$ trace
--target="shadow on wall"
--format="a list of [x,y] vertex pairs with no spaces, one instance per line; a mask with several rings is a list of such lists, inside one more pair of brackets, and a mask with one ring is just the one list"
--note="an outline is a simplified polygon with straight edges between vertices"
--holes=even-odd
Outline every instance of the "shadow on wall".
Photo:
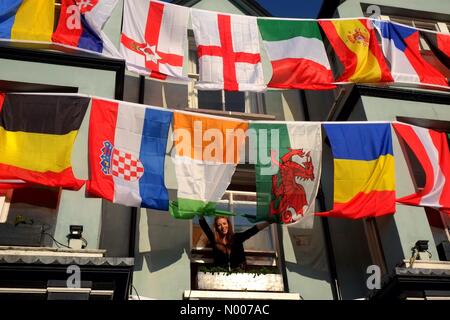
[[[166,107],[170,109],[183,109],[188,107],[188,87],[187,85],[151,80],[147,78],[145,79],[144,98],[144,104],[161,107]],[[124,101],[138,103],[139,101],[140,80],[139,76],[130,75],[126,75],[124,83]]]
[[378,217],[375,221],[380,239],[381,247],[382,252],[383,252],[388,274],[393,273],[396,266],[400,263],[406,258],[410,258],[409,256],[405,257],[395,220],[393,215]]
[[292,245],[292,252],[285,252],[285,262],[288,271],[299,274],[305,277],[330,282],[330,277],[327,262],[321,222],[320,217],[316,217],[312,215],[306,217],[299,223],[287,226],[286,228],[289,239],[285,239]]
[[[137,250],[135,258],[135,271],[141,271],[143,266],[144,258],[150,272],[155,272],[165,268],[175,263],[182,258],[183,253],[189,254],[189,220],[179,220],[175,219],[167,212],[153,210],[147,209],[145,213],[142,209],[138,219],[147,219],[147,231],[144,235],[137,229],[137,241],[148,241],[148,248],[142,248],[146,251]],[[138,225],[142,232],[142,222],[138,221]]]

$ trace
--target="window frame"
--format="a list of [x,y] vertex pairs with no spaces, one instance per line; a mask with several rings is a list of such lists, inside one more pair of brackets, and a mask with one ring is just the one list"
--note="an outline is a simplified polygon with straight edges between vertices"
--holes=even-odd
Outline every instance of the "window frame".
[[[251,256],[250,260],[258,263],[250,263],[249,266],[257,266],[280,267],[280,253],[278,229],[274,223],[267,227],[269,228],[272,240],[273,251],[269,250],[247,250],[244,248],[247,260]],[[255,204],[256,207],[256,192],[241,191],[231,190],[227,190],[224,195],[224,198],[228,197],[228,199],[222,199],[217,203],[229,203],[230,208],[230,212],[234,212],[234,205],[239,204]],[[193,254],[205,256],[212,253],[212,248],[202,248],[194,246],[193,241],[193,221],[191,218],[190,223],[190,240],[191,264],[205,264],[212,263],[212,259],[203,257],[204,258],[192,258]],[[255,196],[255,201],[234,200],[234,195]],[[272,264],[265,264],[263,259],[258,259],[257,256],[266,257],[272,257]],[[232,215],[230,218],[234,230],[235,228],[235,223],[234,218]]]

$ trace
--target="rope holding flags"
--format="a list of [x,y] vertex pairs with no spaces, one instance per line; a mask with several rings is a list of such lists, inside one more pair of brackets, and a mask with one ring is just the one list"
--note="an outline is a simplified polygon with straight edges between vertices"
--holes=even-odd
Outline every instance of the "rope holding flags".
[[[42,185],[78,191],[85,182],[74,177],[70,160],[73,144],[88,105],[92,103],[89,130],[89,176],[86,189],[89,196],[97,196],[118,204],[169,211],[175,218],[190,219],[197,215],[231,215],[235,213],[215,209],[216,203],[221,200],[239,163],[254,163],[256,168],[256,216],[243,215],[253,222],[265,220],[292,223],[314,214],[314,203],[320,181],[322,142],[321,130],[323,126],[332,146],[334,166],[334,203],[332,211],[315,214],[336,217],[357,219],[395,213],[395,202],[408,205],[433,207],[445,213],[450,213],[450,152],[446,133],[395,122],[319,122],[245,121],[236,119],[161,108],[80,95],[40,94],[8,94],[0,94],[0,147],[3,155],[0,160],[0,188],[19,188],[30,185]],[[392,127],[400,138],[408,144],[420,162],[426,176],[424,188],[414,194],[395,198],[395,164],[391,134]],[[171,201],[165,182],[167,154],[167,147],[173,144],[171,158],[177,183],[177,198]],[[37,128],[35,119],[39,117],[44,117]]]
[[[249,91],[262,92],[268,88],[322,90],[333,89],[337,84],[356,83],[400,83],[431,86],[448,89],[450,69],[450,35],[416,28],[389,21],[366,18],[315,19],[292,19],[257,17],[222,13],[186,7],[154,0],[124,0],[123,26],[121,31],[119,51],[103,31],[117,4],[118,0],[62,0],[57,28],[53,32],[54,18],[54,0],[29,1],[4,0],[4,4],[0,10],[0,17],[15,17],[0,22],[0,38],[12,41],[33,41],[56,44],[117,59],[124,59],[129,71],[163,81],[176,81],[185,84],[191,80],[186,73],[188,45],[188,23],[191,19],[200,67],[196,88],[204,90]],[[326,52],[320,29],[324,32],[344,70],[340,72],[338,67],[331,64]],[[272,67],[272,76],[269,82],[265,82],[260,42],[260,37]],[[420,36],[428,43],[436,61],[431,63],[429,57],[422,56],[420,45]],[[381,48],[377,40],[377,32],[381,39]]]

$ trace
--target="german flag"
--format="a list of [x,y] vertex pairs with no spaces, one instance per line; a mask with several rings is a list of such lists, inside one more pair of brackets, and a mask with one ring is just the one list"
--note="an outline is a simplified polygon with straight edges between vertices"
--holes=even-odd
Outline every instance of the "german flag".
[[74,142],[90,101],[89,98],[70,96],[64,96],[13,94],[4,94],[0,99],[0,180],[22,180],[27,183],[37,184],[74,190],[79,190],[83,185],[85,181],[76,179],[73,173],[71,163],[71,156]]

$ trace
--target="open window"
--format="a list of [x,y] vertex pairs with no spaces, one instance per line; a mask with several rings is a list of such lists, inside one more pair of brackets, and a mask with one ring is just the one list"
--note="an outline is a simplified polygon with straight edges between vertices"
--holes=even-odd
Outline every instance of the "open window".
[[[191,245],[191,289],[196,290],[201,289],[206,290],[263,291],[281,292],[285,290],[281,271],[280,250],[277,225],[273,224],[259,232],[244,243],[247,265],[247,271],[249,275],[253,272],[261,275],[259,283],[253,277],[251,282],[255,283],[253,287],[246,287],[246,280],[242,278],[236,285],[227,286],[231,281],[222,282],[218,273],[215,281],[209,281],[206,289],[199,281],[198,274],[213,267],[212,249],[209,245],[207,237],[202,231],[197,217],[192,220]],[[227,191],[217,205],[217,209],[231,212],[236,215],[230,218],[234,232],[241,232],[255,226],[242,215],[256,216],[257,208],[255,166],[248,161],[238,164]],[[226,116],[245,120],[256,119],[263,120],[274,120],[275,116],[262,114],[249,114],[232,112]],[[221,115],[222,111],[199,109],[192,109],[196,112]],[[213,230],[214,217],[206,217],[209,226]],[[248,149],[245,155],[249,154]]]
[[31,186],[21,188],[0,190],[0,205],[1,209],[0,218],[0,246],[52,246],[60,197],[60,189],[40,186]]
[[[278,235],[276,223],[260,231],[254,236],[244,242],[244,248],[246,256],[247,266],[247,270],[239,275],[240,271],[237,271],[236,276],[244,282],[246,274],[259,274],[260,278],[252,280],[253,284],[247,283],[234,283],[233,278],[227,278],[223,281],[220,271],[227,273],[227,270],[220,270],[214,267],[213,263],[212,250],[204,233],[199,224],[197,216],[192,222],[191,255],[191,266],[192,278],[191,288],[195,290],[228,290],[237,291],[241,290],[256,291],[284,291],[283,282],[281,272]],[[216,207],[220,210],[230,211],[236,215],[230,218],[234,232],[241,232],[251,228],[254,224],[248,221],[242,214],[256,215],[256,192],[234,191],[228,190]],[[205,217],[212,230],[213,230],[214,217]],[[212,280],[205,281],[203,278],[208,276],[208,274],[212,274]]]

